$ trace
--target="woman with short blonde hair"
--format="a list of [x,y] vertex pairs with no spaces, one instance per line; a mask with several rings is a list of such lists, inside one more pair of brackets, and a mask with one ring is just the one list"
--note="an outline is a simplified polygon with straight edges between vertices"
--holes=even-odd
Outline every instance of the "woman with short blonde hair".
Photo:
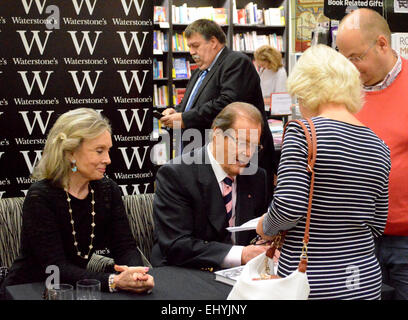
[[319,112],[319,108],[321,108],[328,103],[343,104],[350,113],[356,113],[361,109],[363,101],[363,94],[359,71],[348,59],[334,50],[322,45],[315,45],[304,52],[289,77],[287,83],[288,91],[292,96],[296,96],[303,107],[308,109],[312,112]]
[[[374,253],[374,238],[381,236],[384,231],[388,212],[388,179],[390,168],[390,153],[386,144],[370,129],[357,120],[353,114],[361,108],[361,84],[358,71],[351,62],[333,49],[323,45],[316,45],[306,50],[296,64],[288,80],[288,88],[290,93],[298,98],[302,115],[311,118],[315,127],[317,139],[317,154],[314,169],[314,189],[309,233],[310,239],[307,249],[308,266],[307,275],[310,286],[309,299],[381,299],[382,278],[379,263]],[[308,163],[308,147],[303,129],[297,122],[290,122],[286,128],[278,172],[277,186],[268,211],[261,219],[256,230],[264,239],[269,239],[280,231],[287,230],[284,243],[279,257],[278,275],[285,278],[297,269],[302,251],[302,242],[305,229],[311,179],[307,169]],[[310,126],[306,120],[302,120],[305,125]]]

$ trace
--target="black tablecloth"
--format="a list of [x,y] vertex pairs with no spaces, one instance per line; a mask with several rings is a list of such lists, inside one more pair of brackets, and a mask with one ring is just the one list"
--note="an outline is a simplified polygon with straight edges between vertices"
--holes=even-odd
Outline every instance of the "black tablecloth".
[[[103,300],[225,300],[227,297],[232,287],[223,283],[215,281],[215,274],[205,271],[175,267],[161,267],[159,268],[152,268],[149,272],[154,278],[155,282],[155,286],[151,294],[137,294],[125,292],[109,293],[102,292],[101,296]],[[32,283],[6,287],[6,294],[8,299],[17,300],[41,300],[44,289],[44,283]]]
[[[175,267],[167,267],[153,268],[148,272],[155,278],[155,286],[151,294],[137,294],[125,292],[109,293],[102,292],[101,296],[103,300],[225,300],[227,297],[232,287],[221,282],[215,281],[215,274],[205,271]],[[6,294],[8,299],[17,300],[41,300],[44,289],[44,283],[41,282],[11,286],[6,288]],[[382,300],[390,300],[393,298],[394,288],[388,286],[383,283],[382,292]]]

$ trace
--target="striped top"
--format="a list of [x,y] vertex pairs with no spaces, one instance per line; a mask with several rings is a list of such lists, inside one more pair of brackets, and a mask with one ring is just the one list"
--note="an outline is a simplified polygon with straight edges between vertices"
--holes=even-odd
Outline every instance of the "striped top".
[[[316,128],[317,138],[317,156],[315,166],[315,182],[310,227],[310,238],[308,248],[308,266],[307,273],[311,290],[309,299],[379,299],[381,291],[381,271],[375,255],[373,238],[382,234],[386,223],[388,208],[388,178],[390,167],[390,153],[388,147],[369,128],[316,116],[313,120]],[[310,181],[310,174],[306,171],[307,163],[307,144],[302,128],[296,123],[289,123],[283,145],[276,190],[267,215],[264,220],[263,228],[266,235],[275,235],[281,230],[289,230],[282,249],[279,261],[278,274],[284,278],[297,268],[301,251],[306,219]]]

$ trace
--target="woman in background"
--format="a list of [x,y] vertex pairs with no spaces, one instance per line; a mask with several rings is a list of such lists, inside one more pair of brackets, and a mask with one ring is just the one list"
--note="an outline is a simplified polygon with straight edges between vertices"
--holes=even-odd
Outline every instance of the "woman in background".
[[[329,47],[322,45],[317,45],[305,50],[288,79],[288,89],[290,94],[298,98],[301,113],[305,117],[311,118],[315,126],[317,137],[317,156],[314,169],[315,178],[310,225],[310,237],[307,253],[308,260],[307,275],[310,286],[309,299],[380,299],[381,295],[382,277],[380,267],[374,252],[374,238],[382,235],[386,223],[388,211],[388,179],[390,168],[390,153],[386,144],[370,129],[357,120],[354,115],[362,106],[362,88],[359,71],[347,58]],[[264,238],[268,239],[283,230],[288,230],[280,255],[278,267],[278,275],[284,278],[296,270],[300,259],[309,197],[310,175],[307,170],[308,149],[304,132],[298,123],[292,122],[287,126],[278,173],[277,186],[268,211],[260,220],[256,231]]]
[[[118,186],[115,182],[104,176],[106,168],[111,162],[109,152],[112,145],[110,123],[94,109],[80,108],[62,114],[49,132],[42,156],[32,175],[37,181],[31,185],[24,202],[20,255],[14,262],[8,275],[3,283],[3,287],[18,284],[36,282],[44,282],[48,276],[45,269],[53,264],[59,268],[60,282],[75,285],[79,279],[96,279],[100,281],[102,291],[114,292],[120,289],[139,293],[151,290],[154,285],[153,277],[147,274],[148,268],[135,267],[143,264],[130,229]],[[95,272],[87,270],[88,263],[94,251],[101,252],[115,260],[115,269],[108,272]]]
[[282,56],[280,52],[274,48],[268,45],[263,45],[256,50],[254,54],[255,61],[259,68],[259,73],[262,92],[264,99],[265,103],[269,105],[270,103],[270,98],[272,93],[287,92],[286,85],[287,78],[287,74],[282,62]]

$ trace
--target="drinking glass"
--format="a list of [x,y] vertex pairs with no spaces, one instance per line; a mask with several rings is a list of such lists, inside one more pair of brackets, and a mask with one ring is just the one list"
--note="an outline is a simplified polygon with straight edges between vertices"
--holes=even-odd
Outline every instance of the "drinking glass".
[[48,300],[74,300],[74,295],[73,286],[69,284],[53,284],[48,290]]
[[76,299],[79,300],[100,300],[101,298],[101,284],[99,280],[93,279],[83,279],[76,282]]

